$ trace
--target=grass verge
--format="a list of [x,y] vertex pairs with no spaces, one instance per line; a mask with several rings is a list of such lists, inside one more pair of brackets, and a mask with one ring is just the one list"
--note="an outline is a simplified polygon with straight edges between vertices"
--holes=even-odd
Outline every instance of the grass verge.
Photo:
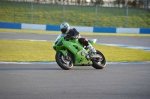
[[[64,13],[63,6],[63,5],[43,4],[38,3],[24,2],[9,2],[5,0],[0,0],[0,21],[3,22],[8,22],[25,23],[44,24],[57,24],[57,25],[63,22],[64,21],[66,21],[71,24],[69,25],[80,26],[91,26],[110,27],[127,27],[127,20],[126,12],[127,12],[126,8],[106,7],[102,7],[98,6],[97,9],[97,14],[95,13],[96,9],[96,7],[94,6],[89,6],[65,5],[65,11]],[[150,26],[150,13],[147,11],[143,9],[131,8],[129,8],[128,15],[128,27],[136,28],[138,27],[143,28],[141,27],[149,28]]]
[[[17,40],[0,40],[0,61],[15,62],[36,62],[55,61],[55,52],[52,47],[53,42],[44,42],[38,41],[40,42],[31,41],[21,40],[23,41]],[[149,52],[142,50],[131,49],[115,47],[106,46],[98,45],[94,45],[94,47],[102,52],[105,56],[107,60],[107,61],[112,62],[123,62],[144,61],[150,61],[150,52]]]

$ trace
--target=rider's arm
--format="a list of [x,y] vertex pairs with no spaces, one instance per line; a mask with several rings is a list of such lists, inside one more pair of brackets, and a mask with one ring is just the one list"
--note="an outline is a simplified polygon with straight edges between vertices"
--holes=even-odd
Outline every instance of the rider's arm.
[[72,30],[71,28],[67,34],[66,38],[75,39],[80,37],[79,33],[74,27]]
[[80,36],[79,32],[74,28],[72,29],[74,34],[72,38],[79,38]]

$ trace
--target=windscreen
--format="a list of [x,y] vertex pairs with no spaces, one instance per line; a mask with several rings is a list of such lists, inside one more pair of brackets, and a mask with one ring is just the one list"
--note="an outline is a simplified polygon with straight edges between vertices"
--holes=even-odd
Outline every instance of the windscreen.
[[55,42],[59,39],[64,36],[66,36],[66,34],[62,34],[58,35],[58,36],[55,41]]

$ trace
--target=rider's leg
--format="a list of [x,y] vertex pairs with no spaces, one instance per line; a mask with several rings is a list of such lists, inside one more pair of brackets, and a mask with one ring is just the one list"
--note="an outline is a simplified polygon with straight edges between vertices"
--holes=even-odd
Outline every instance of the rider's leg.
[[80,38],[78,39],[80,43],[84,46],[88,46],[88,40],[85,38]]
[[87,46],[88,50],[89,48],[92,53],[91,52],[90,57],[94,58],[98,58],[99,56],[99,54],[98,56],[94,47],[93,49],[93,47],[89,42],[89,45]]
[[94,49],[93,46],[89,43],[87,47],[89,49],[91,49],[89,50],[93,53],[96,53],[95,47]]
[[93,47],[88,41],[86,38],[79,38],[79,42],[83,45],[87,47],[92,53],[91,52],[91,57],[97,57],[95,48],[93,48]]
[[96,52],[96,51],[93,47],[88,41],[86,38],[79,38],[79,42],[84,46],[86,46],[89,50],[90,48],[91,52]]

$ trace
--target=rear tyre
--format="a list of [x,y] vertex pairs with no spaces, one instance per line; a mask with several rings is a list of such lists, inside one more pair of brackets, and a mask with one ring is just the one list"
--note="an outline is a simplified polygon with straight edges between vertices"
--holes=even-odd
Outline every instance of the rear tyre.
[[101,52],[97,50],[97,52],[96,52],[100,57],[101,58],[96,58],[92,59],[92,64],[93,62],[92,66],[96,69],[103,69],[106,65],[106,61],[105,57]]
[[57,63],[62,69],[66,70],[70,70],[73,66],[73,61],[71,55],[68,53],[67,57],[62,54],[62,52],[57,52],[55,56],[55,59]]

